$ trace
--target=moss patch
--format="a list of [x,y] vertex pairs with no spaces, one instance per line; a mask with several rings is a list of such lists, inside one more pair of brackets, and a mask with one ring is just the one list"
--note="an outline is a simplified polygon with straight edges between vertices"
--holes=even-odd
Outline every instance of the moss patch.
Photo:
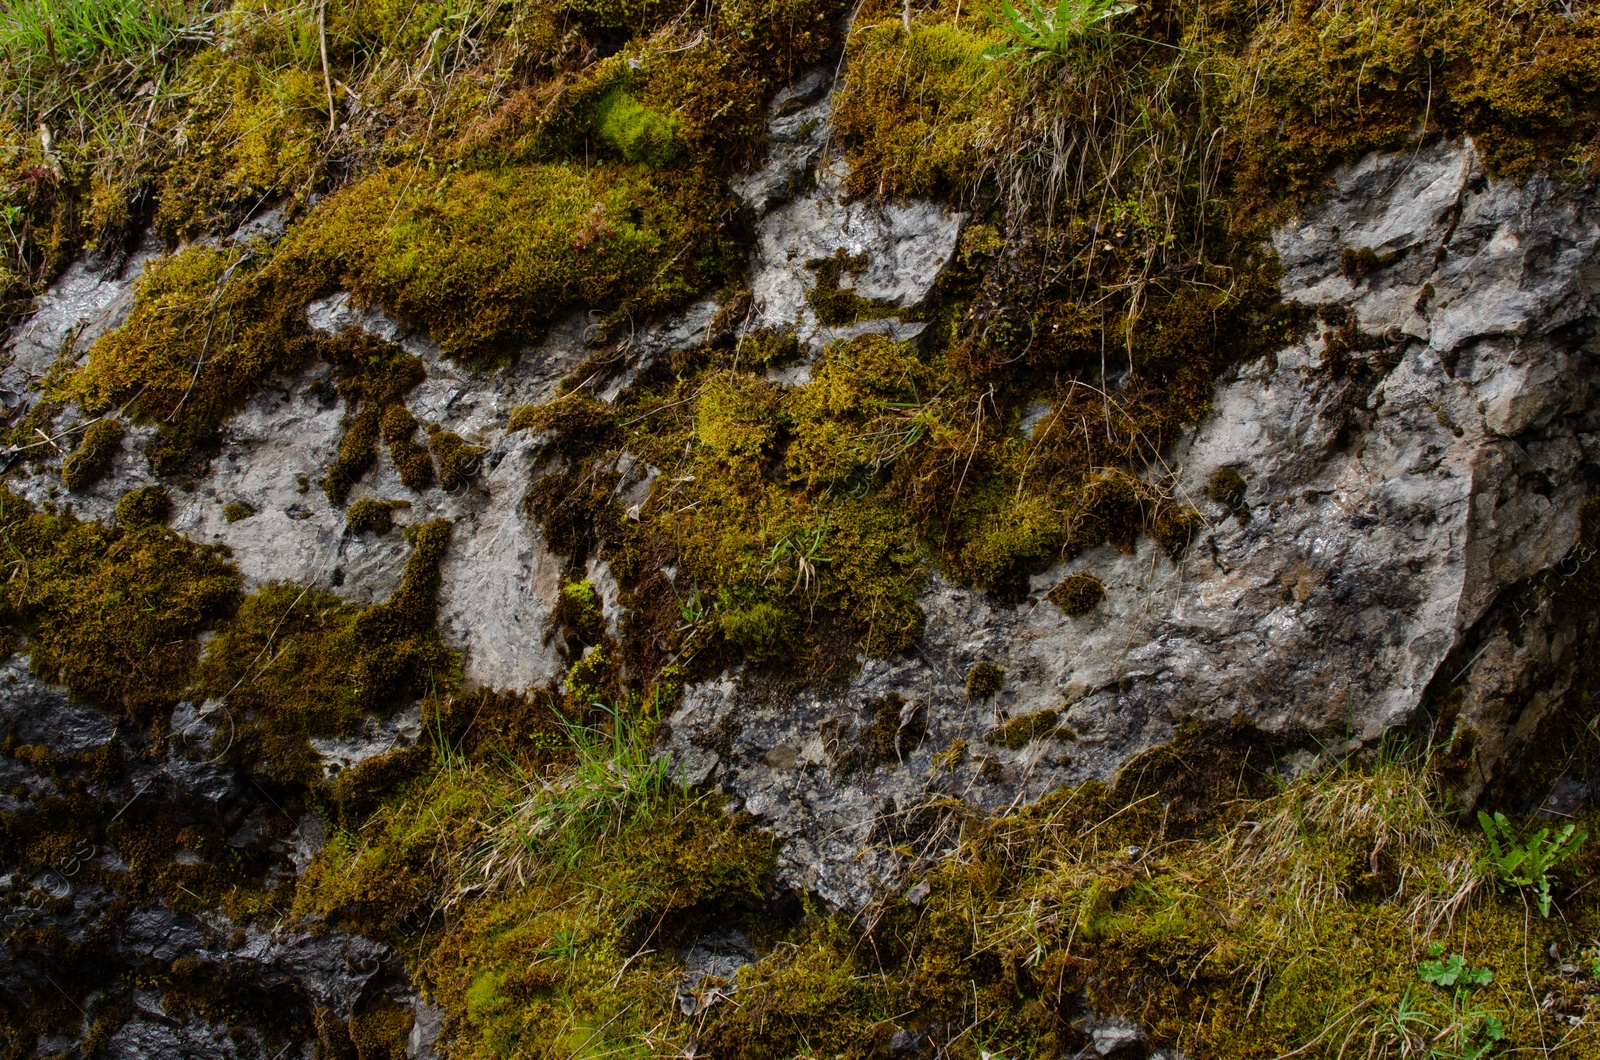
[[0,592],[0,620],[27,635],[32,668],[42,677],[65,685],[74,693],[110,708],[145,716],[176,701],[188,685],[199,652],[196,635],[233,611],[242,579],[221,547],[197,545],[149,519],[126,519],[119,529],[34,511],[25,500],[0,489],[0,533],[5,537],[11,572]]
[[69,490],[77,492],[88,488],[108,471],[116,456],[120,452],[124,430],[122,422],[114,418],[104,418],[93,421],[86,427],[78,444],[64,460],[62,468],[62,483]]

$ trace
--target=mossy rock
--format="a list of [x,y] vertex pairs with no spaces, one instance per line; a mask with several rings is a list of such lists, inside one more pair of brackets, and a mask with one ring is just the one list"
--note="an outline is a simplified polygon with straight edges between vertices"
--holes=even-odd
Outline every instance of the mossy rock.
[[1087,573],[1075,573],[1065,576],[1046,596],[1068,616],[1081,616],[1095,609],[1105,597],[1105,586],[1098,577]]
[[121,448],[124,431],[123,423],[117,418],[101,418],[92,422],[86,427],[78,444],[64,460],[62,468],[62,483],[69,491],[78,492],[86,489],[101,478],[110,468]]
[[172,504],[169,492],[165,487],[157,485],[136,488],[127,492],[119,499],[115,510],[119,522],[129,530],[165,523],[171,512]]
[[965,682],[965,691],[970,700],[985,700],[994,696],[1004,687],[1005,673],[1001,668],[986,660],[980,660],[969,669]]

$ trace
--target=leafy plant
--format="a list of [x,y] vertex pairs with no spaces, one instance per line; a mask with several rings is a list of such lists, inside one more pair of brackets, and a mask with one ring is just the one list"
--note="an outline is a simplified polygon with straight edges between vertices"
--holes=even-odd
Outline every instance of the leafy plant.
[[1481,1060],[1498,1049],[1506,1038],[1504,1020],[1498,1012],[1479,1006],[1474,991],[1493,982],[1493,971],[1486,967],[1470,967],[1461,953],[1446,954],[1443,944],[1433,942],[1428,949],[1428,958],[1419,963],[1418,975],[1424,982],[1437,987],[1450,988],[1448,1013],[1442,1021],[1429,1009],[1416,1004],[1409,989],[1386,1021],[1391,1034],[1400,1039],[1402,1055],[1424,1057],[1428,1060]]
[[1477,818],[1490,843],[1491,851],[1490,863],[1502,884],[1538,888],[1538,904],[1542,917],[1548,917],[1551,903],[1550,872],[1559,863],[1574,854],[1587,837],[1587,830],[1578,830],[1574,824],[1568,824],[1552,837],[1549,828],[1541,829],[1524,842],[1519,841],[1515,830],[1503,814],[1496,812],[1492,817],[1480,810]]
[[1080,39],[1093,32],[1104,31],[1108,22],[1135,9],[1137,5],[1127,0],[1060,0],[1053,9],[1042,6],[1037,0],[1028,0],[1029,13],[1022,14],[1007,0],[1002,0],[1001,13],[995,21],[1015,39],[1011,45],[985,53],[987,58],[994,59],[1024,51],[1036,53],[1030,61],[1035,62],[1053,55],[1060,56],[1068,54]]

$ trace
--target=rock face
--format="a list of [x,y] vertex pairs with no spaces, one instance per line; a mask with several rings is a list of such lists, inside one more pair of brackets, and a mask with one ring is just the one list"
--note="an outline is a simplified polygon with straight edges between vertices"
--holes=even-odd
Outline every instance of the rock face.
[[[1461,718],[1480,732],[1478,769],[1467,794],[1482,788],[1514,730],[1526,733],[1563,689],[1547,686],[1576,638],[1551,615],[1533,621],[1534,637],[1495,632],[1466,672],[1440,673],[1508,588],[1572,557],[1580,507],[1598,471],[1594,386],[1600,222],[1591,193],[1536,180],[1523,185],[1489,182],[1470,144],[1441,144],[1412,156],[1376,157],[1338,173],[1325,202],[1276,234],[1284,297],[1314,318],[1303,340],[1222,382],[1207,422],[1167,457],[1167,468],[1210,524],[1177,563],[1148,541],[1126,555],[1105,546],[1034,579],[1032,599],[1012,607],[935,578],[921,598],[929,619],[924,642],[906,658],[867,662],[843,695],[800,694],[779,703],[732,675],[690,689],[671,723],[671,746],[691,778],[718,781],[788,841],[782,856],[787,881],[853,909],[900,872],[892,847],[910,837],[937,844],[925,821],[934,799],[953,795],[994,810],[1085,778],[1107,778],[1138,752],[1170,740],[1181,722],[1240,720],[1332,750],[1369,743],[1413,720],[1432,682],[1475,679]],[[1089,614],[1070,618],[1042,595],[1071,572],[1093,573],[1106,585],[1105,602]],[[981,660],[1004,671],[1004,686],[992,697],[969,699],[963,678]],[[903,731],[898,758],[860,766],[857,750],[885,728]],[[1226,467],[1243,479],[1243,498],[1208,499],[1212,476]]]
[[[1470,796],[1559,696],[1582,628],[1552,607],[1511,607],[1509,589],[1571,570],[1580,510],[1600,471],[1594,386],[1600,316],[1600,211],[1589,188],[1489,182],[1470,143],[1441,144],[1407,156],[1375,157],[1338,173],[1324,202],[1275,234],[1284,299],[1304,308],[1304,338],[1220,382],[1209,418],[1148,474],[1172,479],[1208,524],[1176,562],[1147,539],[1128,554],[1101,547],[1034,578],[1030,598],[1014,606],[934,576],[921,595],[927,634],[908,655],[863,662],[847,688],[774,694],[741,671],[692,686],[667,724],[664,750],[691,781],[719,785],[782,839],[781,880],[847,910],[863,908],[879,888],[908,886],[903,847],[934,854],[954,838],[936,804],[951,798],[996,811],[1085,779],[1105,778],[1188,723],[1250,723],[1312,751],[1361,747],[1416,721],[1430,688],[1470,678],[1458,723],[1477,733],[1478,771],[1464,782]],[[516,690],[557,680],[563,661],[544,636],[564,571],[521,506],[530,484],[551,470],[541,438],[506,430],[512,408],[545,400],[592,352],[590,319],[574,315],[506,370],[469,370],[445,360],[430,339],[340,295],[310,306],[308,323],[326,333],[360,327],[422,358],[428,376],[407,399],[416,416],[486,448],[476,474],[455,493],[408,491],[386,456],[351,496],[410,501],[399,521],[453,520],[438,619],[471,684]],[[779,95],[771,117],[772,161],[734,188],[755,221],[751,310],[739,328],[795,327],[811,348],[867,331],[914,339],[922,325],[898,319],[925,298],[954,252],[963,218],[929,202],[880,207],[848,201],[826,154],[829,76],[820,73]],[[345,414],[320,366],[270,385],[228,424],[222,452],[202,479],[176,489],[173,527],[199,541],[227,543],[251,587],[284,578],[378,601],[398,583],[408,549],[398,536],[354,536],[315,483],[337,453]],[[12,903],[13,915],[96,949],[121,968],[189,956],[277,999],[304,1027],[291,1046],[309,1056],[312,1013],[323,1008],[342,1018],[377,993],[414,1005],[383,946],[342,933],[272,935],[151,905],[122,910],[114,934],[97,925],[111,897],[60,878],[4,881],[14,894],[49,893],[49,908]],[[125,312],[138,259],[117,273],[75,265],[11,340],[0,395],[15,412],[66,341],[81,349]],[[211,821],[246,844],[258,841],[264,805],[242,777],[215,767],[177,744],[165,759],[138,760],[117,792]],[[0,711],[21,742],[75,755],[137,736],[33,679],[14,660],[0,675]],[[226,1030],[135,996],[137,1011],[108,1048],[117,1056],[234,1055]],[[651,359],[704,341],[720,307],[709,300],[633,333],[616,348],[628,366],[600,396],[610,398]],[[878,311],[845,329],[825,326],[809,298],[825,260],[848,261],[838,285]],[[148,480],[136,429],[110,475],[72,502],[86,517],[108,518],[120,493]],[[416,736],[415,715],[362,739],[318,745],[326,760],[346,765]],[[1045,597],[1066,575],[1093,574],[1106,588],[1098,608],[1070,617]],[[0,965],[0,989],[11,1004],[29,1005],[40,982],[25,952]],[[303,869],[323,830],[309,817],[274,849],[283,874]],[[704,945],[698,976],[726,979],[747,957],[740,945]],[[623,454],[621,491],[642,502],[657,474]],[[425,1054],[441,1016],[419,1006],[412,1052]],[[614,628],[618,603],[602,564],[590,567]],[[49,790],[51,777],[19,768],[3,787]],[[204,706],[176,714],[174,731],[208,730]],[[979,662],[999,670],[999,688],[986,691],[967,679]],[[1107,1024],[1096,1055],[1119,1055],[1125,1029]],[[14,485],[42,502],[54,486],[42,474]],[[805,361],[773,377],[796,386],[810,378]],[[236,502],[255,514],[227,522],[222,506]]]

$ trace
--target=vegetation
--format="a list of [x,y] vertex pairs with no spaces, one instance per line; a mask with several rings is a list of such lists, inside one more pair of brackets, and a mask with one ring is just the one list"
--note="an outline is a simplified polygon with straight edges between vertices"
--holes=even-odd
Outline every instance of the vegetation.
[[[468,690],[434,622],[449,523],[414,524],[400,588],[371,607],[307,585],[244,585],[226,553],[168,530],[169,486],[140,485],[105,526],[0,489],[0,628],[37,674],[112,712],[152,761],[191,738],[271,794],[260,838],[236,850],[219,830],[87,795],[88,783],[131,776],[118,745],[77,758],[7,741],[4,753],[51,778],[0,817],[4,863],[37,872],[105,843],[129,871],[82,870],[119,898],[281,924],[285,913],[389,940],[447,1012],[450,1055],[886,1056],[897,1031],[954,1057],[1074,1054],[1090,1012],[1138,1018],[1156,1041],[1201,1057],[1597,1055],[1592,964],[1600,922],[1582,889],[1597,867],[1584,822],[1530,832],[1495,814],[1473,835],[1442,797],[1472,746],[1441,712],[1441,746],[1429,753],[1282,774],[1240,733],[1181,739],[1098,783],[990,814],[932,785],[913,835],[890,846],[906,881],[851,918],[774,891],[775,841],[717,793],[684,789],[654,743],[684,684],[738,664],[776,688],[844,681],[861,661],[914,650],[930,570],[1018,602],[1039,574],[1102,547],[1179,560],[1206,517],[1176,497],[1161,454],[1206,415],[1218,373],[1323,326],[1371,382],[1386,369],[1351,321],[1312,321],[1281,304],[1264,234],[1317,191],[1330,164],[1469,134],[1497,177],[1585,178],[1600,140],[1600,39],[1589,9],[1477,0],[1248,6],[1222,0],[1158,4],[732,0],[686,5],[639,2],[25,0],[0,15],[0,313],[9,321],[81,251],[118,262],[151,230],[175,251],[145,268],[127,323],[51,373],[16,440],[76,404],[85,427],[60,469],[67,492],[85,492],[114,464],[126,421],[150,429],[149,469],[174,488],[200,471],[267,380],[321,362],[346,415],[338,452],[315,485],[341,506],[385,457],[410,491],[472,491],[485,448],[408,406],[429,362],[390,342],[312,331],[306,306],[339,290],[427,335],[465,371],[497,370],[572,311],[589,311],[591,358],[550,401],[510,416],[546,448],[522,507],[567,566],[549,628],[566,672],[541,690]],[[816,318],[838,327],[893,314],[927,325],[917,346],[869,335],[822,350],[803,386],[768,377],[803,351],[787,330],[742,334],[746,229],[727,181],[762,158],[771,94],[819,61],[839,70],[831,147],[849,163],[848,193],[881,201],[928,197],[969,212],[955,259],[926,303],[904,311],[855,294],[869,261],[844,252],[807,262]],[[835,775],[898,765],[931,735],[912,702],[885,695]],[[426,737],[331,776],[308,744],[416,708]],[[640,325],[710,294],[723,305],[703,345],[636,362],[623,344]],[[327,1055],[381,1055],[403,1037],[404,1013],[374,1002],[345,1021],[315,1017]],[[298,882],[272,876],[274,854],[307,806],[331,820],[336,834]],[[987,748],[1075,740],[1061,707],[996,719]],[[685,950],[736,931],[747,968],[684,986]],[[147,973],[176,1011],[203,1011],[204,979],[182,962]],[[1042,594],[1069,616],[1092,613],[1106,587],[1085,569]],[[397,502],[361,496],[344,513],[350,535],[391,533]],[[1247,469],[1220,468],[1206,490],[1213,505],[1246,519]],[[644,501],[624,506],[622,453],[661,472]],[[66,1008],[19,1017],[11,1042],[78,1025]],[[964,678],[970,699],[993,704],[1007,675],[983,661]],[[618,580],[622,607],[609,618],[587,573],[601,559]],[[1580,735],[1593,706],[1577,691],[1557,715]],[[227,235],[270,205],[286,227]],[[174,723],[181,702],[210,722],[200,738]],[[1387,264],[1355,253],[1341,267],[1356,280]],[[1528,776],[1569,767],[1535,755]],[[984,750],[952,743],[940,763]]]

